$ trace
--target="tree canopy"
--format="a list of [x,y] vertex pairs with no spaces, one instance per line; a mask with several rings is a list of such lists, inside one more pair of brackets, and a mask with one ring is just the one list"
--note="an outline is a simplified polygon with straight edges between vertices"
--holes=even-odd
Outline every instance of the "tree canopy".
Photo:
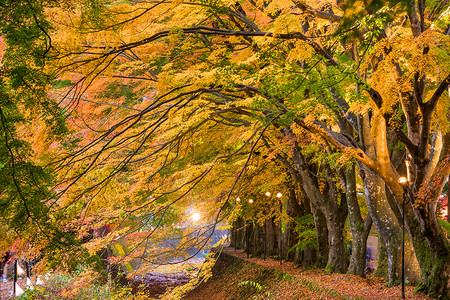
[[[387,250],[389,284],[399,283],[401,221],[404,214],[408,233],[406,249],[409,281],[419,283],[419,289],[432,295],[448,297],[450,245],[437,219],[436,204],[450,173],[449,87],[450,81],[450,2],[417,0],[375,1],[252,1],[95,1],[44,1],[26,2],[2,1],[1,34],[4,38],[1,95],[1,205],[6,208],[1,216],[10,242],[20,238],[25,248],[31,237],[39,237],[32,250],[41,253],[57,244],[81,245],[92,254],[120,237],[131,251],[125,261],[139,259],[151,266],[184,255],[188,249],[203,247],[217,224],[239,224],[239,218],[258,220],[266,236],[269,218],[273,228],[284,224],[284,234],[310,226],[300,221],[312,216],[317,240],[318,260],[329,272],[346,272],[343,231],[348,218],[355,249],[348,272],[364,276],[365,245],[372,222]],[[90,239],[93,229],[109,224],[114,230],[103,239]],[[163,241],[175,236],[181,242],[168,248]],[[267,192],[285,195],[279,203],[276,198],[263,196]],[[202,226],[195,226],[191,216],[199,212]],[[408,176],[408,187],[400,186],[399,177]],[[403,207],[405,192],[412,201]],[[255,205],[246,203],[251,197]]]

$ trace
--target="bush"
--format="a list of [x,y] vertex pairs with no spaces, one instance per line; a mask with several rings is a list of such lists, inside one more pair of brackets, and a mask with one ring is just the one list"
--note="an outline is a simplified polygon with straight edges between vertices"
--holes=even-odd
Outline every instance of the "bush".
[[22,300],[35,300],[40,299],[55,300],[68,299],[72,300],[91,299],[99,300],[122,299],[127,298],[131,293],[131,289],[120,287],[106,283],[101,283],[98,279],[100,274],[91,269],[87,269],[82,272],[77,272],[73,274],[54,274],[41,286],[36,286],[32,289],[27,289],[22,296],[17,299]]

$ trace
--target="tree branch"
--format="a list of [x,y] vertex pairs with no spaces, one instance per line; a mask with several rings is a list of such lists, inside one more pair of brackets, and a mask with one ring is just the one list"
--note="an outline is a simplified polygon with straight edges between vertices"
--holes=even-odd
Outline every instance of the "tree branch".
[[450,83],[450,72],[445,79],[441,81],[441,82],[436,90],[433,95],[428,102],[425,103],[427,110],[431,111],[434,110],[435,107],[437,102],[440,97],[448,87]]
[[304,13],[312,15],[318,18],[323,19],[329,20],[335,22],[340,22],[342,19],[342,17],[331,13],[326,13],[315,9],[304,3],[304,1],[298,0],[293,0],[292,2]]

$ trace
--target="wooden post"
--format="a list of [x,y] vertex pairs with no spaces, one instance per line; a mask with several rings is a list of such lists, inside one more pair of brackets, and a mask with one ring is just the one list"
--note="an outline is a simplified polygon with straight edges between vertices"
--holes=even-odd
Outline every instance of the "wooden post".
[[16,295],[16,291],[17,275],[17,259],[15,259],[14,266],[14,270],[13,285],[13,295]]
[[29,266],[28,259],[25,259],[25,263],[26,273],[27,278],[28,278],[32,277],[30,275],[30,271]]
[[282,257],[283,251],[283,244],[282,227],[282,201],[280,197],[280,265],[282,265],[283,255]]
[[237,245],[237,228],[238,224],[237,219],[233,222],[234,224],[233,228],[234,230],[234,249],[235,247],[234,251],[236,251]]

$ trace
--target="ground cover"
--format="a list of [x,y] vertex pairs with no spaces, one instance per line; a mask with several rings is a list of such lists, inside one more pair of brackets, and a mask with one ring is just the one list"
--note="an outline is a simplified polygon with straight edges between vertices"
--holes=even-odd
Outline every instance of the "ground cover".
[[[357,276],[345,274],[324,274],[322,269],[307,269],[296,266],[290,262],[284,262],[280,265],[279,261],[270,258],[266,259],[252,257],[248,259],[242,249],[236,251],[232,248],[225,248],[213,270],[213,277],[186,296],[184,300],[209,299],[219,300],[258,299],[361,299],[400,299],[400,287],[387,288],[383,280],[377,277],[369,276],[365,279]],[[407,286],[405,290],[406,299],[433,299],[422,294],[413,294],[414,287]]]
[[[247,258],[247,254],[242,250],[226,247],[221,253],[212,271],[212,277],[207,281],[202,283],[195,289],[186,295],[182,300],[197,300],[201,299],[218,300],[274,299],[278,300],[291,299],[366,299],[374,300],[380,299],[400,299],[400,287],[387,287],[384,280],[370,275],[366,278],[345,274],[324,274],[323,269],[315,269],[299,267],[290,262],[284,262],[271,258],[266,259],[255,257]],[[414,287],[408,285],[405,290],[406,299],[428,300],[434,299],[420,293],[414,295]],[[145,282],[141,282],[138,299],[154,299],[153,287],[145,288],[141,286]],[[7,299],[12,289],[12,282],[0,283],[0,299]],[[118,294],[109,292],[116,299],[132,299],[131,288],[128,293],[122,293],[123,298]],[[25,287],[25,281],[21,281],[19,285]],[[172,299],[167,294],[165,299]],[[101,293],[104,297],[108,293]],[[55,292],[53,296],[59,294]]]

